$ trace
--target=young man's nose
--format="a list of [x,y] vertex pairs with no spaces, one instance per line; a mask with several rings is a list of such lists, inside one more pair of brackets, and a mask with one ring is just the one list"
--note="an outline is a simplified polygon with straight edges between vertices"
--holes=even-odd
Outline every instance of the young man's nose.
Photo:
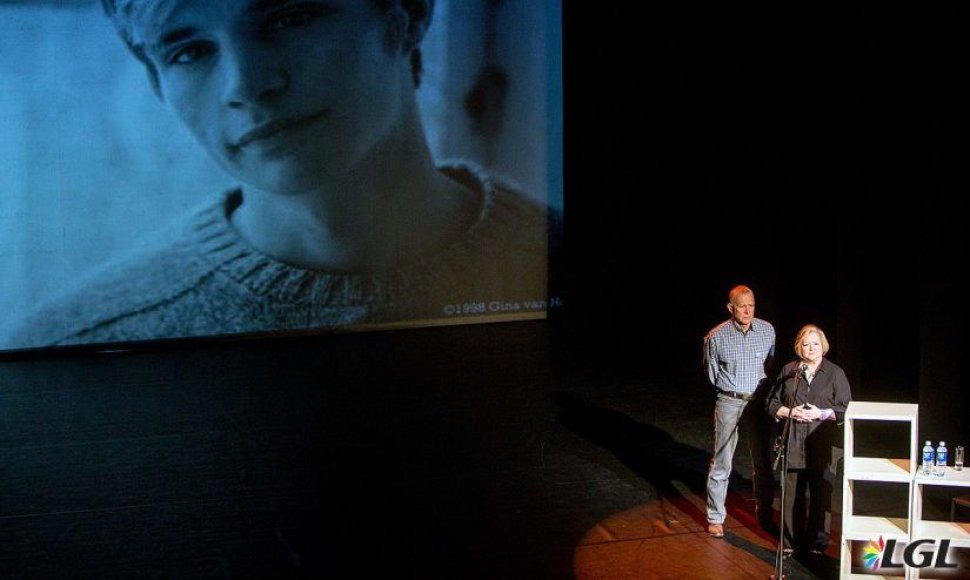
[[222,48],[220,56],[220,64],[222,76],[222,100],[228,106],[234,108],[244,108],[248,106],[264,105],[274,97],[285,91],[289,84],[289,77],[287,72],[270,51],[248,46],[242,43],[227,43]]

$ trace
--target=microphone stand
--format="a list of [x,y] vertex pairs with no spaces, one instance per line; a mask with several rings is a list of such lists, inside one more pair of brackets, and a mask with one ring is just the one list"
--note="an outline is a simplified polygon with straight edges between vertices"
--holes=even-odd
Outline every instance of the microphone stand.
[[789,413],[785,420],[782,433],[774,445],[776,454],[773,463],[773,470],[778,471],[779,463],[781,464],[780,479],[781,486],[780,495],[781,504],[778,546],[776,550],[775,567],[775,572],[769,576],[769,580],[785,580],[789,577],[785,571],[784,545],[785,539],[786,517],[785,518],[786,506],[787,452],[788,436],[792,422],[791,413],[796,399],[799,386],[799,380],[801,373],[805,371],[806,365],[798,365],[795,370],[793,390],[788,402]]

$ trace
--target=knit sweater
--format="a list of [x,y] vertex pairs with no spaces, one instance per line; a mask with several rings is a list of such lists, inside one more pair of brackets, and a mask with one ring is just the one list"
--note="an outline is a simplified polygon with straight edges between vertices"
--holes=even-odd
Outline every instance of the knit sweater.
[[230,225],[229,214],[242,202],[241,191],[233,190],[193,212],[133,252],[101,269],[74,289],[48,302],[26,317],[9,339],[9,348],[120,342],[275,331],[314,330],[415,322],[426,323],[445,318],[543,311],[547,294],[547,233],[550,222],[545,208],[468,164],[442,167],[444,173],[477,193],[481,199],[478,220],[458,239],[437,254],[417,258],[388,271],[361,273],[330,272],[294,266],[275,259],[249,246]]

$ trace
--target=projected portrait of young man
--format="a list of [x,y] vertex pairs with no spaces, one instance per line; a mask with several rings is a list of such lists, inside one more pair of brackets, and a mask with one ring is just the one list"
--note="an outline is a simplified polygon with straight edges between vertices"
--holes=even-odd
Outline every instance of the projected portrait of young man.
[[[430,153],[415,96],[422,74],[421,42],[432,20],[434,0],[103,0],[105,10],[132,52],[144,65],[154,92],[239,186],[227,192],[198,191],[200,204],[156,238],[103,268],[80,286],[43,305],[19,326],[11,345],[25,347],[389,324],[536,309],[547,299],[548,209],[473,164],[438,165]],[[161,166],[160,179],[179,168]]]

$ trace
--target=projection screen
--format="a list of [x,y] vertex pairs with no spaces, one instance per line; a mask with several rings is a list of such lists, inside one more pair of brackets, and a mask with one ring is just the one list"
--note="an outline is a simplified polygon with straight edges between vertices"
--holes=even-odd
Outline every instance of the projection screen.
[[543,317],[562,300],[553,286],[562,219],[562,154],[561,3],[547,0],[438,0],[431,2],[364,0],[277,1],[255,0],[117,0],[113,20],[98,0],[0,1],[0,305],[0,351],[15,351],[71,345],[113,345],[194,337],[266,335],[458,324]]

